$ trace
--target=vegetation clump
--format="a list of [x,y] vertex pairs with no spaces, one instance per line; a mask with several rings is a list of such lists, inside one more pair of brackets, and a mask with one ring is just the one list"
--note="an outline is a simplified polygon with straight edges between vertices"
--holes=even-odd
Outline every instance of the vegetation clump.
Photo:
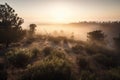
[[37,48],[33,48],[31,52],[32,54],[33,59],[34,58],[37,57],[37,56],[40,52],[41,51]]
[[[66,38],[64,35],[62,30],[59,36],[53,35],[51,35],[53,34],[46,31],[47,35],[43,34],[35,34],[36,29],[34,29],[38,26],[35,24],[30,24],[29,26],[29,30],[23,30],[21,26],[22,25],[24,21],[22,18],[18,17],[18,14],[16,14],[14,9],[10,7],[7,3],[3,4],[0,4],[0,80],[31,80],[120,80],[120,33],[118,37],[114,37],[113,39],[113,43],[107,43],[106,36],[102,30],[97,30],[90,32],[87,33],[87,41],[76,40],[75,36],[74,38],[74,33],[72,33],[71,37],[69,37],[68,33]],[[81,24],[93,25],[107,26],[118,27],[120,26],[120,22],[105,22],[101,23],[91,22],[85,22],[81,23],[73,23],[70,25],[77,25],[77,26]],[[120,30],[118,29],[119,30],[114,30],[116,31]]]
[[88,41],[93,44],[95,44],[106,45],[106,40],[105,42],[106,35],[100,30],[94,30],[96,31],[89,32],[87,33]]
[[81,53],[84,49],[83,46],[82,46],[78,44],[72,47],[72,51],[77,54]]
[[26,67],[30,61],[32,56],[32,54],[29,50],[25,49],[12,49],[14,50],[10,50],[6,55],[8,62],[15,67],[22,68]]
[[68,61],[60,55],[65,55],[61,53],[54,53],[54,52],[48,56],[44,59],[39,62],[38,64],[34,65],[31,67],[21,76],[21,80],[71,80],[72,76],[73,77],[72,75],[71,66],[69,62],[70,61]]
[[54,49],[50,46],[46,46],[43,50],[44,55],[46,56],[50,54],[51,54],[51,53],[53,50]]

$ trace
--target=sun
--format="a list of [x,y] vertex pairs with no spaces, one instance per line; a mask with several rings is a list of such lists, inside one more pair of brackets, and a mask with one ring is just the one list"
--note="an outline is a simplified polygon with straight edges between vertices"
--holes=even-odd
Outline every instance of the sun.
[[59,10],[55,12],[53,17],[55,17],[53,18],[57,21],[55,22],[64,22],[66,17],[66,13],[63,12],[65,11]]
[[58,6],[56,7],[54,7],[51,11],[51,15],[54,21],[55,22],[60,23],[64,23],[68,20],[65,20],[68,18],[69,14],[69,10],[67,8],[60,6],[61,7]]

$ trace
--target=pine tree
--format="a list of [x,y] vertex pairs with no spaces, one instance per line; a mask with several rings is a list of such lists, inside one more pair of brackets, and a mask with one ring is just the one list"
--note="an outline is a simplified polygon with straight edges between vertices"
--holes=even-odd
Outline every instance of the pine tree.
[[22,29],[21,25],[24,21],[22,18],[18,17],[18,16],[15,12],[15,10],[6,3],[4,5],[0,4],[0,43],[5,44],[6,45],[6,49],[10,44],[10,43],[17,42],[22,39],[25,33],[25,30]]

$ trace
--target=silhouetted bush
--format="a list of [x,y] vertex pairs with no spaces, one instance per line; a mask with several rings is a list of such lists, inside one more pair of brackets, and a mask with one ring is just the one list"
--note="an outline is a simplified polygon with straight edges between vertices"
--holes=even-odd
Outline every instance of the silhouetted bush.
[[22,68],[27,66],[30,61],[31,57],[32,57],[32,53],[29,52],[31,51],[24,49],[13,49],[15,50],[10,50],[6,55],[8,62],[15,67],[19,67]]
[[71,66],[69,62],[65,59],[61,58],[58,54],[56,56],[56,53],[54,53],[52,54],[39,62],[39,64],[37,64],[31,67],[21,76],[21,80],[72,80],[73,75],[72,77],[72,75]]
[[90,41],[90,43],[98,44],[102,44],[100,45],[104,44],[105,46],[106,42],[105,40],[106,36],[101,30],[97,30],[95,31],[94,31],[87,33],[88,41]]

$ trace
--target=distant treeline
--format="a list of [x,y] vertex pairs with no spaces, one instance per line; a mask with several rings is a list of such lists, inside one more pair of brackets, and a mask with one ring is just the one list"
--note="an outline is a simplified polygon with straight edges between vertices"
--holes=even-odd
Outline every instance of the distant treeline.
[[88,21],[84,21],[82,22],[78,22],[70,23],[70,25],[95,25],[108,26],[120,26],[120,21],[113,21],[103,22],[105,21],[101,22],[92,21],[86,22]]

